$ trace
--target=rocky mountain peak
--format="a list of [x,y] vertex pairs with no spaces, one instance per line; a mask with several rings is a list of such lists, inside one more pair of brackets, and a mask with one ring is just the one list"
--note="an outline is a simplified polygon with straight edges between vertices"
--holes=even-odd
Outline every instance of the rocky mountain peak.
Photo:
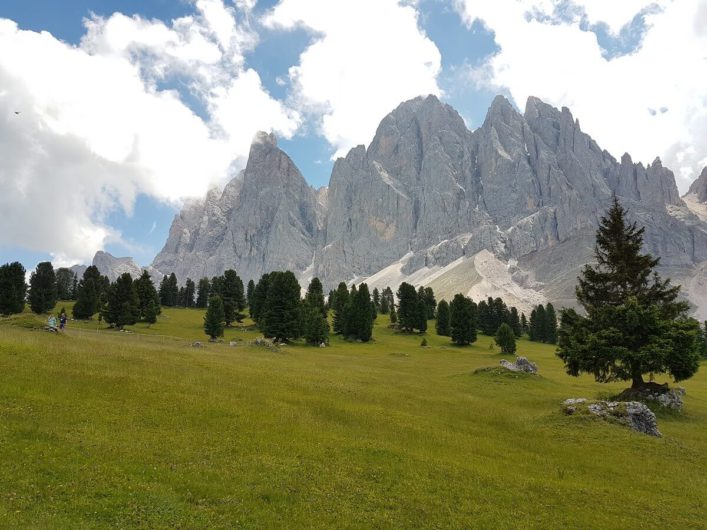
[[707,166],[702,171],[700,175],[691,185],[689,189],[688,194],[694,194],[699,202],[707,202]]

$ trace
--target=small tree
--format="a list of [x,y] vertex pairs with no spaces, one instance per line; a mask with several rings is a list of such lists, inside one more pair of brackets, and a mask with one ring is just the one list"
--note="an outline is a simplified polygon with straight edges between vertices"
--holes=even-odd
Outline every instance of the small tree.
[[516,350],[516,345],[515,334],[509,325],[503,322],[498,329],[495,338],[495,342],[500,348],[502,354],[513,354]]
[[30,306],[33,312],[38,314],[45,313],[53,309],[57,301],[57,289],[56,276],[51,262],[43,262],[38,264],[36,269],[32,274],[30,278],[30,291],[29,296]]
[[340,282],[337,288],[333,302],[333,309],[334,313],[333,320],[333,329],[335,334],[343,334],[345,330],[345,315],[346,309],[349,299],[349,292],[344,282]]
[[441,300],[437,306],[437,310],[436,331],[438,335],[443,336],[450,336],[450,318],[449,305],[445,300]]
[[641,253],[644,229],[626,221],[626,211],[614,197],[612,205],[597,231],[595,253],[597,265],[585,265],[576,290],[577,299],[586,312],[586,317],[571,309],[562,311],[557,355],[564,361],[567,372],[575,377],[584,372],[590,373],[600,382],[631,380],[633,389],[643,386],[643,373],[669,373],[676,382],[691,377],[699,368],[699,324],[686,316],[689,304],[677,300],[680,288],[670,285],[670,280],[662,280],[654,270],[660,259]]
[[219,337],[223,336],[225,324],[225,317],[222,299],[218,296],[214,296],[209,299],[207,310],[204,319],[204,327],[205,333],[209,336],[211,340],[215,340]]
[[[148,311],[154,311],[156,321],[156,315],[160,313],[159,297],[151,278],[148,272],[145,270],[140,277],[134,283],[138,298],[139,315],[141,319],[143,319],[149,323],[153,323],[148,318]],[[150,310],[150,304],[152,307]]]
[[291,271],[275,272],[270,273],[269,285],[265,302],[262,328],[264,335],[278,341],[286,341],[298,338],[301,334],[301,312],[300,295],[301,289],[300,285]]
[[322,314],[319,308],[315,306],[311,306],[305,303],[303,311],[303,335],[308,344],[315,345],[319,345],[327,341],[329,333],[329,325],[327,320]]
[[205,277],[200,279],[198,284],[197,291],[195,306],[198,308],[207,308],[208,303],[210,288],[209,278]]
[[111,284],[107,294],[107,303],[103,313],[103,319],[108,323],[121,329],[126,325],[132,325],[136,323],[140,316],[139,300],[135,284],[132,279],[129,273],[125,273],[118,277],[115,283]]
[[156,323],[157,319],[157,305],[154,299],[148,301],[143,317],[146,322],[150,325]]

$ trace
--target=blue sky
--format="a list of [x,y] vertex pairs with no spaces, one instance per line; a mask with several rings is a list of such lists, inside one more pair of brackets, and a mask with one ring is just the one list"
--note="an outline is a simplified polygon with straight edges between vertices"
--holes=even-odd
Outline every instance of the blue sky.
[[[479,126],[494,95],[503,93],[521,110],[528,95],[536,95],[557,106],[568,105],[590,133],[616,157],[627,151],[647,162],[659,155],[674,169],[683,192],[707,157],[703,75],[694,74],[705,38],[701,23],[707,12],[704,0],[687,0],[679,6],[668,0],[628,0],[612,10],[589,0],[364,1],[250,0],[63,0],[7,0],[0,5],[0,18],[16,23],[0,26],[0,46],[15,50],[16,57],[0,59],[0,123],[0,140],[7,134],[9,159],[0,157],[0,206],[7,212],[11,234],[0,238],[0,262],[19,260],[30,269],[40,260],[52,259],[57,265],[86,260],[99,248],[149,264],[166,239],[171,222],[183,200],[202,196],[210,186],[221,186],[245,164],[249,139],[258,128],[274,131],[307,180],[316,187],[327,184],[334,158],[354,145],[370,142],[378,121],[404,99],[432,92],[457,109],[471,129]],[[695,25],[694,35],[670,40],[676,57],[661,57],[655,49],[688,21]],[[649,64],[680,81],[681,88],[659,80],[646,69]]]

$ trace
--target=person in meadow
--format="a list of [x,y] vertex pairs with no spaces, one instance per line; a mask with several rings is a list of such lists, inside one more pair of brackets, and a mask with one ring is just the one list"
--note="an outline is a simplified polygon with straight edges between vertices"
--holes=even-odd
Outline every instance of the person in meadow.
[[65,329],[67,320],[67,316],[65,312],[62,312],[59,319],[59,328],[62,332]]
[[50,315],[47,322],[49,331],[56,332],[57,330],[57,322],[56,317],[52,314],[50,314]]

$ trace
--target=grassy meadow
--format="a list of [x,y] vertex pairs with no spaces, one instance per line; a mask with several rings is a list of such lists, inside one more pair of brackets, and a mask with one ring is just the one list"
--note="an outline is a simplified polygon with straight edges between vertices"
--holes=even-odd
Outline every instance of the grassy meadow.
[[[559,528],[704,528],[707,523],[707,366],[682,384],[688,390],[682,414],[656,411],[663,438],[654,438],[596,420],[562,416],[559,404],[567,397],[609,397],[628,385],[595,383],[590,377],[567,377],[553,347],[520,340],[518,351],[539,364],[540,376],[473,371],[498,364],[502,357],[484,335],[471,347],[459,348],[431,332],[426,335],[429,347],[420,347],[422,336],[395,334],[384,315],[377,318],[372,344],[347,343],[334,336],[328,349],[295,344],[273,351],[246,344],[259,333],[238,326],[227,330],[224,344],[206,343],[201,310],[165,309],[157,324],[132,326],[133,334],[108,330],[97,322],[71,323],[64,335],[41,332],[42,319],[28,313],[0,320],[0,528]],[[199,339],[205,347],[191,347]]]

